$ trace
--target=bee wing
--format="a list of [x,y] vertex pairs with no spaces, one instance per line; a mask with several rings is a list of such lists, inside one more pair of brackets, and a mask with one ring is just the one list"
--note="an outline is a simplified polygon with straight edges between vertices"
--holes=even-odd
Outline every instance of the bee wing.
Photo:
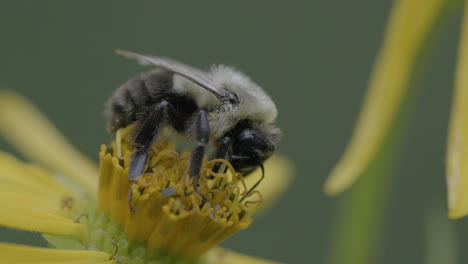
[[208,77],[206,73],[200,70],[185,64],[176,61],[168,58],[152,56],[148,55],[144,55],[132,52],[120,50],[116,50],[115,52],[128,58],[136,59],[140,64],[147,65],[155,65],[162,68],[180,75],[190,80],[216,95],[219,99],[226,97],[226,93],[220,88],[221,86]]

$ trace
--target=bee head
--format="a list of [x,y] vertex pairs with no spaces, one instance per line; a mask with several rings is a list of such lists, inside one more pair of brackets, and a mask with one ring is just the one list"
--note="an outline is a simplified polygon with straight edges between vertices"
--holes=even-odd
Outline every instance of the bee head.
[[247,121],[243,121],[237,125],[232,136],[232,151],[231,162],[235,169],[241,172],[248,171],[259,166],[272,155],[275,149],[277,140],[278,140],[279,130],[274,128],[269,129],[265,129],[265,127],[257,126],[251,122]]

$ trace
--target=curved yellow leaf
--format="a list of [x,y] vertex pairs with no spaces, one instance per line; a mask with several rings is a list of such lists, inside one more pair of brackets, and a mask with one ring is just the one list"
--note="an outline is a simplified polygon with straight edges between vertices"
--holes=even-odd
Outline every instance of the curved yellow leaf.
[[458,62],[456,74],[454,95],[450,122],[447,155],[447,179],[448,197],[449,217],[454,218],[458,218],[468,214],[468,73],[468,1],[466,1],[465,6],[462,30],[462,35],[459,50]]

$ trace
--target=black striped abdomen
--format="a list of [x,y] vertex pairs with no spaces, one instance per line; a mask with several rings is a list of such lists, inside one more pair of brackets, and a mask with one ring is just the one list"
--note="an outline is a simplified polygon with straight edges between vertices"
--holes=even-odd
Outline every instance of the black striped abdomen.
[[167,94],[171,92],[173,74],[167,71],[161,70],[157,70],[148,73],[144,73],[134,77],[129,80],[117,89],[109,100],[106,107],[105,113],[107,120],[107,129],[112,132],[114,132],[118,129],[129,125],[144,118],[146,116],[154,109],[155,105],[164,100]]

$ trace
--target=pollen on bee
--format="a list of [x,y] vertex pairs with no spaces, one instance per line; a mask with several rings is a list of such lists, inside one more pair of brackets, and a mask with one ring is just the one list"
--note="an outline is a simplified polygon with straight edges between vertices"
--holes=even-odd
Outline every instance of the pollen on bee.
[[[233,234],[248,227],[252,221],[251,216],[262,203],[263,199],[259,191],[253,191],[249,192],[241,174],[236,172],[227,160],[204,160],[198,185],[198,194],[196,190],[194,181],[188,174],[190,151],[176,151],[174,142],[162,136],[155,144],[149,156],[145,173],[133,180],[128,179],[128,169],[132,154],[130,128],[125,128],[118,132],[118,138],[119,142],[113,141],[111,152],[106,145],[101,146],[99,180],[99,211],[107,215],[126,235],[130,244],[143,245],[149,252],[154,251],[164,255],[178,256],[182,259],[195,260],[200,258],[206,252]],[[222,163],[226,169],[225,173],[215,172],[211,169],[218,163]],[[118,162],[121,157],[124,162]],[[202,195],[207,196],[204,200]]]

